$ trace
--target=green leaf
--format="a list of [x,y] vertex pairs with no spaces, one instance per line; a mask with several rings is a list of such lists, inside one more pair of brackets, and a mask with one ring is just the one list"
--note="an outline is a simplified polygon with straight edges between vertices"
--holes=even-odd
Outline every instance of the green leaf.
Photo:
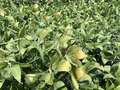
[[75,90],[79,90],[79,85],[76,79],[75,78],[74,74],[72,72],[71,74],[71,78],[73,87]]
[[118,86],[113,90],[120,90],[120,85]]
[[67,35],[64,35],[60,37],[59,44],[61,48],[67,48],[68,46],[67,42],[71,39],[73,38]]
[[41,75],[37,74],[26,74],[25,77],[25,82],[27,85],[31,85],[35,83],[38,79],[38,77]]
[[115,78],[112,74],[108,73],[110,74],[105,74],[103,78],[105,79],[109,79],[107,78],[111,79],[109,78],[115,79]]
[[6,79],[11,77],[11,69],[9,67],[5,67],[7,68],[2,69],[0,73],[1,73],[1,77]]
[[7,53],[7,51],[1,48],[0,49],[0,58],[4,58]]
[[4,16],[5,15],[5,11],[1,9],[0,10],[0,16]]
[[43,90],[44,86],[45,88],[46,83],[42,81],[43,82],[39,82],[41,83],[37,85],[35,89],[38,90]]
[[11,39],[7,42],[6,46],[7,50],[12,51],[10,52],[15,51],[16,51],[15,45],[15,41],[12,39]]
[[69,90],[65,87],[61,88],[63,89],[59,89],[62,90]]
[[6,67],[7,65],[8,64],[4,62],[0,62],[0,69],[2,69]]
[[0,88],[1,88],[5,80],[0,80]]
[[82,81],[86,81],[84,80],[92,81],[92,79],[90,75],[86,74],[79,80]]
[[73,33],[73,27],[71,25],[67,25],[67,26],[64,30],[64,34],[66,35],[70,35],[70,37]]
[[112,74],[115,75],[118,79],[120,76],[120,62],[115,64],[114,64],[111,69]]
[[27,49],[26,45],[27,46],[29,46],[31,44],[29,40],[25,39],[23,39],[19,41],[19,45],[18,43],[20,53],[23,55]]
[[98,63],[96,62],[91,62],[89,61],[84,65],[83,66],[86,72],[90,72],[91,70],[96,69],[104,71],[104,67]]
[[44,81],[46,84],[51,85],[53,84],[52,75],[49,73],[44,73],[44,74],[40,76],[39,80]]
[[30,41],[33,40],[33,37],[29,35],[26,35],[25,38]]
[[12,65],[11,69],[11,73],[14,77],[20,84],[21,80],[21,70],[19,65],[17,63],[16,65]]
[[55,66],[57,66],[55,70],[59,72],[64,71],[69,72],[71,69],[72,68],[70,62],[67,60],[62,59],[64,60],[62,60],[55,64],[58,64]]
[[56,90],[64,86],[65,86],[64,82],[60,81],[56,81],[58,82],[54,83],[54,90]]
[[104,71],[109,73],[111,69],[111,66],[107,65],[104,66]]
[[53,30],[49,27],[45,29],[38,30],[36,34],[38,35],[41,40],[42,40]]

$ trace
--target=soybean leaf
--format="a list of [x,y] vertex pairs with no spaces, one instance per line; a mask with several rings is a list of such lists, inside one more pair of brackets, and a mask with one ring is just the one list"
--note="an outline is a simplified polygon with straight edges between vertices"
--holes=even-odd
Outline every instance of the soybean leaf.
[[0,80],[0,88],[1,88],[5,80]]
[[60,88],[65,86],[64,82],[60,81],[56,81],[58,82],[54,83],[54,90],[56,90]]
[[20,84],[21,80],[21,70],[19,65],[17,63],[16,65],[12,65],[11,69],[11,73],[14,77]]
[[120,90],[120,85],[118,86],[113,90]]

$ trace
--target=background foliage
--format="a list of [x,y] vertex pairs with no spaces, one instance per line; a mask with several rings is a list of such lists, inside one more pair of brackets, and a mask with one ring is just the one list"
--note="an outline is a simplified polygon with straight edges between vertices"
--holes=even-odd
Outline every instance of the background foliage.
[[120,36],[120,0],[0,0],[0,84],[1,90],[120,90]]

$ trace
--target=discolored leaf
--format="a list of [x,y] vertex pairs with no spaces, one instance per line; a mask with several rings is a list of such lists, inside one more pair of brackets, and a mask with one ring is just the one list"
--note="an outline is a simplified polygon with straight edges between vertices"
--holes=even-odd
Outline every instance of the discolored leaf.
[[75,90],[79,90],[79,85],[73,73],[71,73],[71,78],[73,86],[73,87]]
[[64,59],[60,61],[59,62],[56,69],[58,72],[64,71],[69,72],[71,69],[71,65],[69,61],[68,60],[64,60]]
[[76,45],[72,45],[74,46],[69,47],[67,52],[68,54],[71,58],[71,59],[80,60],[86,58],[88,56],[80,49],[81,48]]

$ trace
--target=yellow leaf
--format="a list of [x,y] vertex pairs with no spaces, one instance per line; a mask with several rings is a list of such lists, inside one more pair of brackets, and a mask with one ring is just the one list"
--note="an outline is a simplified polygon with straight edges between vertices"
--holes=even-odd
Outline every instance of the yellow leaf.
[[49,16],[43,16],[43,18],[46,22],[47,20],[48,22]]
[[75,90],[79,90],[79,85],[73,73],[71,71],[71,76],[72,84],[75,89]]
[[74,73],[76,78],[76,80],[91,80],[91,78],[85,71],[82,67],[79,67],[74,69]]
[[71,70],[71,66],[70,62],[66,60],[61,60],[63,61],[60,61],[59,65],[58,63],[57,71],[67,71],[67,72]]
[[85,74],[84,70],[81,68],[75,68],[74,73],[77,80],[80,80]]
[[81,48],[76,45],[71,46],[68,50],[68,55],[73,59],[80,60],[86,58],[88,56],[80,49]]

